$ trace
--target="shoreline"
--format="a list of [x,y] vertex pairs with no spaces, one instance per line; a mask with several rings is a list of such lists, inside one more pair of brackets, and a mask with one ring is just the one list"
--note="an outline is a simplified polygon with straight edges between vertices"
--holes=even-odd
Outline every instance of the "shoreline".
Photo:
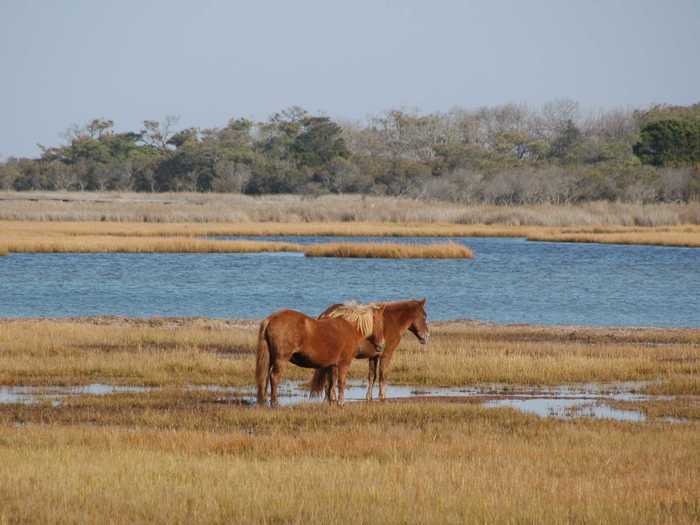
[[[179,327],[202,325],[208,324],[235,327],[257,327],[263,318],[232,318],[197,316],[133,316],[106,314],[98,314],[89,316],[20,316],[14,317],[0,316],[0,325],[16,323],[38,322],[79,323],[101,326]],[[454,318],[452,319],[430,319],[430,326],[441,328],[459,326],[489,329],[533,329],[560,332],[582,331],[586,330],[600,332],[661,332],[668,331],[696,333],[700,336],[700,326],[689,326],[669,327],[646,325],[609,325],[521,323],[517,322],[507,323],[501,323],[494,321],[464,318]]]

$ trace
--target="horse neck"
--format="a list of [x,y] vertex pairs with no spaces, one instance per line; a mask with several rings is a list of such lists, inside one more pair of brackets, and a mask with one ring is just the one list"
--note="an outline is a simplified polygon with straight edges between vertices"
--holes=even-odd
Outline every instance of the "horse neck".
[[385,306],[385,331],[393,329],[397,331],[399,336],[403,334],[408,329],[415,319],[417,315],[417,308],[411,303],[397,303]]

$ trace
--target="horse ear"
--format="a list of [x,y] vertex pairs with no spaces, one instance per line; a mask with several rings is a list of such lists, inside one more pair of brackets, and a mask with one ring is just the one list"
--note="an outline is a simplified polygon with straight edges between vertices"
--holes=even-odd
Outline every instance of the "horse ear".
[[419,300],[419,303],[422,305],[420,306],[425,306],[426,300],[426,298],[422,298],[424,299]]

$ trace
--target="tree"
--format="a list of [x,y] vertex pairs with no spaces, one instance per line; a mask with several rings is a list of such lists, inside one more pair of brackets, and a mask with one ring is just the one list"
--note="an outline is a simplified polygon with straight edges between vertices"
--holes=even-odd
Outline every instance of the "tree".
[[169,141],[175,133],[174,128],[180,118],[173,115],[168,115],[163,121],[147,120],[143,121],[143,128],[141,131],[141,139],[143,143],[157,150],[164,151],[168,150]]
[[700,121],[678,120],[660,120],[650,122],[643,127],[640,133],[640,141],[634,145],[634,152],[643,163],[658,166],[679,166],[700,163]]
[[570,162],[575,160],[574,157],[575,150],[581,140],[581,132],[571,119],[569,119],[561,130],[559,134],[552,143],[550,149],[550,155],[564,162]]
[[342,136],[342,129],[327,117],[306,117],[302,122],[302,128],[289,148],[300,165],[312,168],[318,168],[328,165],[334,158],[348,158],[350,154]]

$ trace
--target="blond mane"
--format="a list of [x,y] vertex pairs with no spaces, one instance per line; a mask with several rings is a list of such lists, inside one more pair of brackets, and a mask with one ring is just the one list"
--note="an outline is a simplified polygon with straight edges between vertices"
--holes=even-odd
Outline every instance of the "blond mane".
[[346,303],[325,314],[325,317],[334,318],[341,317],[355,324],[362,335],[366,337],[370,336],[373,332],[373,312],[380,306],[371,302],[365,305],[354,303]]

